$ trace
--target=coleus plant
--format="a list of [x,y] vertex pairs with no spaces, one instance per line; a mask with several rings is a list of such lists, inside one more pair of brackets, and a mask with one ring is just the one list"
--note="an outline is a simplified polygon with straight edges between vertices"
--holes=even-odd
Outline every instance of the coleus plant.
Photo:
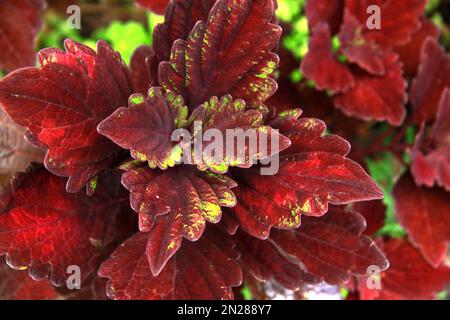
[[[37,162],[25,169],[23,162],[9,170],[21,170],[0,195],[0,255],[5,255],[8,266],[27,271],[33,279],[49,279],[55,288],[23,280],[23,274],[0,269],[7,277],[0,289],[0,297],[25,298],[118,299],[232,299],[242,282],[256,292],[262,283],[277,283],[293,292],[323,281],[338,286],[350,282],[360,298],[429,297],[449,280],[449,271],[443,264],[449,233],[447,193],[437,186],[448,186],[448,145],[442,135],[447,134],[448,95],[441,95],[448,83],[445,71],[449,58],[436,42],[420,34],[420,44],[410,44],[426,19],[421,16],[426,1],[416,0],[406,6],[394,1],[378,1],[388,14],[390,35],[364,30],[364,5],[356,1],[332,1],[334,5],[325,8],[320,1],[306,1],[306,13],[311,27],[310,50],[300,66],[305,76],[314,80],[318,89],[330,89],[333,103],[347,114],[366,119],[385,120],[394,125],[401,126],[406,116],[406,83],[400,61],[410,61],[407,45],[436,56],[423,55],[420,69],[410,62],[412,75],[418,74],[411,92],[414,123],[422,127],[411,152],[414,178],[406,173],[394,189],[399,222],[407,229],[412,243],[421,250],[427,261],[406,240],[379,242],[396,269],[402,269],[402,253],[409,260],[421,260],[418,270],[438,270],[434,284],[412,297],[389,287],[384,293],[365,292],[360,284],[371,265],[386,271],[389,261],[369,236],[377,227],[365,232],[365,216],[372,228],[383,214],[384,206],[379,202],[355,203],[383,198],[383,192],[359,164],[348,157],[350,145],[344,138],[328,133],[324,121],[302,115],[302,110],[292,108],[303,101],[290,100],[287,110],[267,100],[277,93],[278,49],[282,31],[275,16],[275,0],[175,0],[169,1],[135,1],[158,13],[165,10],[165,20],[153,31],[153,45],[136,48],[129,69],[106,41],[99,41],[95,50],[69,39],[64,42],[65,49],[44,49],[37,54],[40,66],[17,69],[0,81],[0,104],[16,136],[24,134],[30,145],[19,144],[31,154],[27,159]],[[280,137],[280,170],[273,176],[260,175],[261,164],[237,165],[232,160],[217,164],[202,155],[200,164],[179,163],[187,149],[170,138],[174,130],[185,128],[192,132],[194,120],[202,120],[207,127],[221,130],[250,128]],[[83,280],[81,293],[63,290],[68,278],[67,267],[79,266]],[[331,46],[331,37],[339,32],[340,54],[346,57],[344,64]],[[412,193],[422,198],[422,208],[408,203]],[[428,234],[419,232],[422,219],[431,220]],[[43,6],[43,1],[26,0],[21,2],[35,5],[35,15]],[[430,211],[436,204],[442,208],[438,215]],[[394,23],[398,9],[405,15]],[[430,78],[436,79],[436,86],[426,83]],[[37,30],[38,23],[27,31]]]

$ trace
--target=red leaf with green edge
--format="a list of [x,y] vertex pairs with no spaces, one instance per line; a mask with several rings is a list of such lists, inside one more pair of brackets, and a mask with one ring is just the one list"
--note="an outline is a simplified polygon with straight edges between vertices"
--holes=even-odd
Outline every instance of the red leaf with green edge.
[[26,132],[25,129],[19,126],[9,119],[4,112],[0,108],[0,191],[4,186],[8,185],[12,177],[16,172],[25,170],[27,166],[31,161],[42,162],[45,154],[44,150],[37,148],[26,142],[24,136]]
[[186,40],[190,32],[198,21],[202,21],[206,23],[210,11],[216,0],[193,0],[189,1],[183,0],[175,0],[169,3],[167,11],[165,15],[164,23],[160,24],[156,26],[153,35],[153,47],[155,54],[157,65],[162,61],[168,61],[170,58],[171,49],[174,42],[179,39]]
[[413,110],[413,119],[416,124],[420,124],[424,121],[432,121],[436,119],[439,102],[446,87],[450,87],[450,55],[443,50],[440,46],[436,39],[427,38],[422,48],[421,59],[421,64],[418,73],[417,78],[413,81],[409,97]]
[[341,92],[349,90],[354,84],[354,80],[352,74],[345,64],[341,63],[333,53],[330,33],[329,28],[326,24],[320,23],[314,28],[309,41],[309,50],[302,62],[301,67],[301,72],[309,79],[314,80],[316,87],[322,90],[330,90],[336,92]]
[[178,40],[173,44],[170,62],[161,62],[159,69],[159,82],[165,88],[183,96],[190,108],[194,108],[206,101],[213,96],[222,96],[230,93],[235,99],[243,99],[249,104],[262,102],[268,98],[276,91],[277,85],[271,76],[278,64],[278,56],[272,52],[277,46],[281,33],[281,28],[277,25],[271,23],[274,13],[274,5],[272,0],[244,0],[239,2],[228,0],[218,0],[211,11],[207,23],[197,22],[186,41]]
[[45,7],[45,0],[16,0],[14,1],[1,1],[0,6],[0,15],[2,18],[0,22],[0,69],[11,71],[21,67],[34,66],[36,58],[35,46],[36,38],[42,24],[41,16]]
[[0,201],[0,255],[6,254],[8,264],[15,268],[22,269],[28,268],[30,273],[36,280],[49,277],[54,285],[62,286],[70,275],[66,272],[69,265],[76,265],[80,267],[82,280],[86,279],[94,270],[101,255],[108,246],[121,236],[126,228],[122,214],[129,216],[126,190],[121,187],[118,174],[110,173],[104,176],[99,177],[96,188],[98,192],[93,196],[89,197],[83,193],[71,194],[65,192],[65,179],[52,175],[42,167],[31,166],[26,173],[19,173],[13,180],[10,188],[1,194]]
[[136,4],[148,9],[153,12],[157,14],[164,14],[165,11],[167,6],[170,1],[171,0],[135,0]]
[[249,235],[243,232],[239,232],[237,236],[232,238],[238,243],[236,248],[241,255],[240,263],[243,270],[248,272],[259,281],[264,282],[275,282],[288,289],[296,291],[308,284],[312,284],[320,282],[320,281],[307,273],[300,264],[289,257],[282,254],[270,240],[260,240]]
[[173,131],[186,125],[187,119],[188,111],[181,96],[177,96],[170,92],[165,92],[160,88],[153,87],[149,91],[147,97],[143,95],[139,94],[132,95],[129,100],[129,104],[128,108],[122,107],[118,109],[107,118],[100,123],[97,128],[98,132],[115,142],[116,144],[125,149],[129,149],[133,158],[142,161],[147,161],[150,168],[157,168],[166,169],[173,166],[180,161],[182,153],[182,148],[177,142],[173,142],[171,138]]
[[428,187],[432,187],[436,184],[450,191],[450,143],[449,139],[450,133],[450,89],[446,89],[443,93],[440,104],[436,120],[431,129],[426,143],[431,143],[432,147],[425,155],[421,150],[421,146],[424,134],[424,128],[423,126],[416,139],[416,145],[412,151],[413,162],[411,168],[414,179],[417,185],[424,185]]
[[359,295],[362,300],[372,299],[387,300],[427,300],[436,298],[437,293],[441,292],[450,282],[450,268],[443,266],[434,268],[425,261],[419,251],[414,248],[410,243],[405,240],[399,239],[390,239],[384,242],[382,248],[390,262],[389,269],[381,273],[381,290],[373,289],[368,289],[366,278],[359,279],[358,284]]
[[202,21],[206,22],[209,12],[216,0],[193,0],[189,1],[183,0],[175,0],[168,3],[163,23],[159,24],[154,28],[153,37],[152,48],[145,46],[136,49],[131,61],[131,70],[133,79],[133,83],[138,92],[146,92],[149,87],[158,85],[158,68],[160,62],[169,60],[172,46],[177,39],[181,39],[186,40],[190,32],[197,21]]
[[421,28],[412,35],[411,40],[406,44],[395,48],[395,52],[400,55],[400,60],[402,61],[405,75],[411,78],[416,77],[420,63],[420,60],[422,48],[427,38],[430,37],[437,41],[439,36],[439,30],[437,26],[431,21],[426,18],[427,17],[422,17],[421,22]]
[[[264,121],[263,117],[267,110],[266,106],[260,105],[253,105],[251,108],[246,105],[245,101],[240,99],[234,100],[229,94],[221,98],[213,97],[203,104],[194,110],[189,120],[191,124],[191,133],[194,137],[199,134],[203,134],[212,129],[221,134],[217,139],[224,138],[220,141],[222,145],[221,150],[217,150],[215,137],[213,142],[204,137],[201,146],[201,150],[196,150],[195,144],[192,153],[192,157],[200,170],[210,170],[216,173],[226,173],[230,166],[245,168],[249,168],[258,160],[267,159],[289,147],[291,141],[282,135],[268,125],[264,125]],[[236,135],[229,143],[230,132]],[[274,146],[270,143],[278,140],[278,146]],[[265,148],[263,145],[264,141],[266,144]]]
[[10,74],[0,81],[0,103],[7,114],[18,124],[28,128],[32,136],[31,140],[44,146],[48,149],[45,161],[46,168],[55,175],[69,177],[66,188],[67,192],[78,192],[90,180],[114,162],[117,154],[121,149],[106,138],[98,134],[96,130],[97,125],[119,107],[125,105],[131,92],[127,70],[118,53],[114,52],[106,42],[100,41],[97,46],[97,53],[85,46],[70,40],[65,41],[66,52],[58,49],[45,49],[40,52],[39,59],[42,67],[20,69]]
[[23,271],[14,270],[4,263],[3,259],[0,259],[0,300],[43,300],[54,299],[58,297],[58,294],[48,281],[36,281],[29,277],[27,272]]
[[154,85],[158,78],[152,74],[151,66],[150,65],[154,56],[153,48],[143,45],[135,50],[131,58],[130,63],[131,80],[134,88],[134,92],[141,93],[145,93],[149,90],[150,86]]
[[182,247],[168,263],[161,273],[156,277],[152,275],[146,254],[148,234],[144,233],[138,233],[126,241],[123,246],[119,247],[102,266],[99,271],[100,276],[108,278],[107,293],[110,298],[118,300],[174,300],[199,299],[204,300],[233,299],[232,287],[241,285],[242,275],[239,265],[236,261],[239,256],[231,239],[217,229],[210,228],[197,243],[184,242]]
[[239,185],[234,191],[238,199],[237,205],[228,211],[233,212],[240,226],[247,232],[257,237],[264,239],[268,237],[271,226],[284,229],[292,229],[300,226],[302,214],[320,216],[328,212],[328,203],[338,205],[383,198],[383,194],[379,188],[365,172],[361,166],[346,157],[350,149],[348,142],[336,135],[324,135],[327,126],[320,120],[303,118],[298,120],[292,117],[273,121],[273,126],[292,141],[292,145],[287,150],[283,151],[280,157],[280,168],[277,174],[272,176],[261,176],[258,169],[236,170],[232,175]]
[[305,12],[308,22],[310,29],[314,29],[318,25],[324,22],[328,24],[330,28],[332,34],[336,34],[338,31],[341,24],[342,20],[344,5],[344,0],[331,0],[325,1],[310,0],[306,0],[305,8]]
[[388,268],[388,261],[370,238],[363,234],[365,227],[365,220],[359,213],[352,211],[346,211],[342,209],[332,208],[325,216],[318,218],[304,216],[302,225],[298,230],[292,231],[273,230],[269,239],[283,254],[298,260],[306,272],[330,284],[341,284],[349,280],[351,275],[366,275],[368,266],[377,265],[382,271]]
[[147,254],[151,271],[155,275],[159,274],[167,262],[181,246],[182,237],[192,241],[197,241],[202,235],[206,226],[206,221],[213,223],[219,223],[222,214],[221,206],[228,207],[235,205],[236,200],[231,188],[236,186],[235,182],[226,176],[205,172],[200,172],[193,167],[185,166],[180,166],[165,172],[141,168],[133,169],[124,173],[122,177],[122,183],[130,192],[131,207],[139,214],[139,227],[141,231],[148,232]]
[[356,64],[363,69],[371,74],[381,76],[385,74],[385,68],[383,59],[384,53],[377,45],[377,44],[370,40],[366,40],[362,34],[363,27],[360,23],[347,9],[344,16],[344,21],[342,25],[338,36],[342,46],[342,53],[347,57],[349,61]]
[[[405,44],[410,41],[412,34],[420,28],[420,18],[424,11],[427,0],[406,0],[402,1],[390,0],[347,0],[345,3],[345,8],[358,18],[362,25],[365,26],[363,32],[366,39],[374,41],[385,49]],[[367,8],[372,5],[376,5],[380,7],[381,29],[377,29],[369,30],[367,26],[367,22],[369,18],[373,13],[367,13]]]
[[412,243],[421,251],[427,261],[435,267],[441,265],[446,256],[449,240],[450,242],[450,199],[445,191],[439,188],[425,188],[416,186],[410,174],[405,174],[396,185],[393,192],[397,217],[400,223],[406,230]]
[[365,72],[359,69],[353,68],[352,73],[355,79],[355,86],[344,93],[336,95],[333,99],[336,107],[340,109],[348,116],[354,116],[366,120],[386,121],[395,126],[398,126],[402,124],[406,115],[406,111],[404,105],[407,99],[406,90],[406,82],[402,75],[402,67],[396,54],[391,53],[384,55],[383,62],[386,72],[384,76],[376,77]]

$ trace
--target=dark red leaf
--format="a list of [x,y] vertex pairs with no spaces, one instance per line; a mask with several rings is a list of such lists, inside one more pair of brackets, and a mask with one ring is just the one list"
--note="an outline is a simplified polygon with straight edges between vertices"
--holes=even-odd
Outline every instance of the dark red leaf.
[[139,215],[139,226],[141,231],[148,232],[147,254],[151,270],[154,275],[158,275],[167,262],[181,246],[181,241],[183,237],[191,241],[196,241],[201,237],[205,229],[206,221],[213,223],[219,223],[222,214],[221,206],[229,207],[235,205],[235,196],[231,190],[236,184],[226,176],[200,172],[193,167],[185,166],[180,166],[165,172],[141,168],[130,170],[123,174],[122,182],[131,194],[131,206]]
[[89,197],[83,193],[71,194],[65,192],[65,179],[50,174],[42,167],[31,166],[26,173],[18,174],[14,179],[10,188],[1,195],[0,202],[0,255],[6,254],[8,264],[16,268],[23,269],[28,268],[30,274],[36,279],[41,279],[49,276],[54,285],[62,286],[69,275],[66,271],[69,266],[76,265],[80,267],[82,279],[86,279],[93,271],[100,255],[126,228],[124,220],[120,218],[121,212],[128,215],[127,204],[127,197],[120,185],[119,175],[111,173],[98,179],[97,191],[94,196]]
[[415,181],[419,186],[424,185],[431,187],[436,184],[450,191],[450,142],[448,137],[450,136],[450,89],[446,89],[442,96],[436,120],[432,127],[428,139],[433,144],[433,149],[425,155],[420,151],[420,143],[423,138],[423,129],[419,133],[417,139],[419,143],[412,152],[413,162],[411,169]]
[[402,124],[406,115],[405,104],[407,98],[406,91],[406,82],[402,75],[402,67],[396,54],[390,53],[383,57],[384,68],[386,71],[385,75],[380,77],[375,77],[361,70],[354,68],[353,73],[355,80],[355,86],[345,92],[334,97],[334,104],[346,114],[350,116],[355,116],[362,119],[370,120],[387,121],[391,124],[397,126]]
[[152,76],[150,64],[154,56],[153,48],[144,45],[137,48],[134,52],[131,58],[130,63],[131,78],[134,90],[134,92],[146,94],[150,87],[150,86],[154,85],[157,80],[156,76]]
[[354,85],[354,80],[352,74],[345,64],[341,63],[333,53],[330,33],[329,28],[326,24],[320,22],[313,30],[312,36],[309,41],[309,50],[302,62],[301,67],[301,72],[309,79],[314,80],[316,87],[322,90],[330,90],[336,92],[341,92],[346,91]]
[[[208,169],[216,173],[227,173],[229,166],[233,166],[243,168],[249,168],[258,160],[266,159],[289,147],[291,141],[267,125],[264,125],[263,116],[267,108],[262,105],[256,105],[251,108],[242,99],[233,100],[229,94],[221,98],[213,97],[203,104],[194,110],[189,120],[191,127],[191,134],[196,135],[198,130],[195,126],[200,124],[203,132],[212,129],[220,131],[224,140],[222,141],[223,151],[216,150],[212,155],[208,147],[214,148],[212,142],[203,141],[202,146],[201,154],[197,155],[195,148],[192,152],[198,168],[203,171]],[[232,141],[232,146],[229,144],[227,134],[231,131],[237,135]],[[239,134],[249,137],[245,141],[239,142]],[[269,143],[277,139],[278,145],[276,148]],[[262,145],[266,142],[266,148]],[[253,147],[250,143],[254,143]]]
[[332,34],[336,34],[339,30],[339,26],[341,25],[343,13],[344,4],[344,0],[332,0],[324,1],[310,0],[306,0],[305,11],[310,29],[314,29],[317,25],[323,22],[327,23],[329,26]]
[[441,48],[436,39],[427,38],[422,48],[421,61],[417,77],[413,82],[410,93],[410,100],[414,113],[413,118],[416,124],[420,124],[424,121],[433,121],[436,116],[440,99],[445,88],[450,86],[450,55]]
[[152,87],[149,91],[147,97],[141,94],[132,95],[129,100],[129,104],[128,108],[124,107],[119,108],[111,115],[100,123],[97,128],[98,132],[110,139],[120,146],[125,149],[130,149],[132,157],[140,161],[146,161],[151,168],[157,168],[166,169],[173,166],[181,159],[182,151],[182,147],[171,140],[173,131],[186,125],[188,113],[187,107],[184,106],[184,102],[182,96],[177,96],[170,92],[164,93],[162,89]]
[[395,50],[398,53],[403,64],[404,70],[405,75],[411,78],[415,77],[417,74],[418,68],[420,64],[420,60],[422,48],[427,38],[430,37],[438,41],[439,31],[437,26],[427,18],[423,17],[421,20],[421,28],[413,34],[410,41],[406,44],[402,46],[396,47]]
[[135,0],[135,2],[139,5],[152,11],[157,14],[164,14],[166,7],[168,4],[170,0]]
[[349,61],[356,64],[363,69],[372,74],[381,76],[385,74],[385,68],[383,59],[384,53],[377,45],[377,44],[370,40],[366,40],[362,34],[363,27],[360,23],[347,9],[345,12],[344,21],[338,34],[342,47],[342,51]]
[[97,55],[92,49],[70,40],[65,41],[66,52],[56,49],[46,49],[40,52],[39,57],[42,67],[20,69],[5,77],[0,83],[0,103],[11,118],[20,125],[27,127],[32,135],[32,140],[44,145],[48,150],[45,160],[46,169],[59,176],[69,177],[66,188],[68,192],[78,192],[90,180],[112,163],[120,149],[106,138],[98,134],[96,130],[97,125],[119,107],[125,105],[131,92],[127,70],[118,53],[114,52],[106,42],[100,41],[97,47]]
[[374,201],[362,202],[356,203],[351,205],[351,207],[354,211],[358,212],[365,218],[367,227],[364,234],[371,236],[381,229],[384,225],[386,213],[387,209],[382,200],[376,200]]
[[173,91],[183,96],[190,108],[194,108],[206,101],[213,96],[220,96],[231,94],[235,99],[242,98],[249,104],[264,101],[274,93],[277,87],[276,82],[270,77],[278,64],[278,56],[272,52],[277,46],[281,32],[281,28],[271,23],[274,13],[274,5],[272,0],[244,0],[239,2],[228,0],[218,0],[209,14],[208,23],[198,22],[190,34],[187,41],[178,40],[173,44],[170,62],[161,62],[159,70],[159,82],[165,89]]
[[[174,0],[169,3],[167,11],[165,15],[164,23],[160,24],[156,26],[153,35],[153,47],[157,61],[156,66],[162,61],[168,61],[170,58],[170,54],[173,43],[177,40],[180,39],[186,40],[190,32],[198,21],[202,21],[206,23],[209,13],[216,0],[193,0],[189,1],[183,0]],[[157,67],[155,71],[157,73]]]
[[447,252],[448,242],[450,239],[450,199],[447,194],[443,189],[437,188],[430,189],[416,186],[410,174],[405,174],[396,185],[394,189],[395,207],[397,216],[400,223],[407,231],[412,243],[421,251],[427,261],[429,261],[434,267],[438,267],[444,260]]
[[303,118],[299,120],[288,118],[276,120],[272,124],[279,123],[275,127],[280,129],[280,132],[292,141],[292,145],[281,154],[280,168],[277,174],[272,176],[261,176],[258,169],[238,170],[232,174],[239,185],[234,191],[238,199],[238,204],[230,210],[235,216],[241,227],[250,234],[263,239],[268,237],[271,226],[286,229],[296,228],[300,225],[302,214],[317,216],[325,214],[328,210],[328,203],[339,205],[359,201],[378,199],[383,197],[383,193],[359,165],[346,157],[350,149],[348,142],[336,135],[324,135],[326,127],[320,120]]
[[[420,18],[427,2],[426,0],[405,0],[401,1],[393,0],[346,0],[345,4],[345,8],[358,18],[361,23],[365,27],[363,31],[365,37],[369,40],[373,40],[381,46],[385,48],[389,48],[405,44],[410,40],[412,34],[420,28]],[[367,22],[371,14],[367,14],[367,10],[370,5],[376,5],[380,7],[381,29],[368,30],[367,26]]]
[[381,290],[373,289],[368,288],[366,278],[359,279],[358,289],[362,300],[374,299],[387,300],[411,300],[434,299],[439,292],[445,289],[445,286],[450,283],[450,270],[447,266],[442,266],[435,269],[428,264],[417,250],[405,240],[397,239],[390,239],[384,243],[383,250],[390,262],[390,266],[388,270],[381,273]]
[[57,298],[58,294],[48,281],[35,281],[30,277],[29,277],[27,272],[23,271],[13,270],[4,263],[3,259],[0,259],[0,300],[36,300],[53,299]]
[[145,233],[137,233],[114,252],[112,256],[103,264],[99,272],[102,277],[109,278],[107,293],[110,298],[120,300],[136,299],[143,300],[161,300],[172,299],[176,300],[197,299],[233,299],[233,292],[231,287],[240,285],[242,278],[240,267],[236,261],[239,256],[233,248],[234,244],[228,237],[218,230],[211,228],[197,243],[184,242],[182,247],[168,263],[161,273],[156,277],[152,275],[146,255],[146,249],[149,235]]
[[31,66],[35,64],[36,57],[35,46],[36,37],[42,24],[41,17],[43,11],[45,7],[45,0],[17,0],[11,1],[5,0],[0,2],[0,16],[2,17],[0,21],[0,68],[9,71],[22,67]]
[[243,270],[248,272],[259,281],[266,282],[275,282],[290,290],[298,290],[308,284],[318,283],[320,281],[307,273],[300,264],[289,257],[283,255],[270,240],[260,240],[249,235],[243,232],[239,232],[239,234],[234,238],[237,244],[237,250],[241,253],[241,258],[240,262]]
[[341,284],[349,280],[351,275],[366,275],[368,267],[374,265],[383,270],[387,269],[388,262],[382,253],[371,239],[363,233],[365,226],[364,218],[356,212],[333,208],[324,216],[319,218],[309,217],[304,217],[302,225],[298,230],[292,231],[273,230],[269,239],[285,255],[298,259],[306,272],[330,284]]

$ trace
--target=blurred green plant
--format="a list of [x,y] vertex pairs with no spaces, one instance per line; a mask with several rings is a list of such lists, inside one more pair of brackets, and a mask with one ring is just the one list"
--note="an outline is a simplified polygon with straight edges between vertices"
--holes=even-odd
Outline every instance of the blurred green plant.
[[138,21],[129,21],[125,22],[117,21],[112,21],[109,26],[95,31],[88,39],[81,36],[78,30],[69,28],[64,17],[53,14],[48,14],[45,18],[45,27],[39,37],[39,48],[53,47],[54,48],[63,48],[63,43],[64,39],[69,38],[76,40],[95,49],[97,40],[103,39],[109,42],[115,50],[119,51],[124,61],[128,64],[135,49],[141,45],[151,45],[152,41],[152,35],[154,27],[163,21],[165,17],[148,12],[147,18],[147,27]]
[[279,20],[284,23],[290,24],[290,32],[283,37],[283,46],[295,56],[298,60],[304,57],[308,50],[308,42],[309,36],[308,23],[305,15],[304,14],[304,4],[305,0],[279,0],[276,14]]
[[253,300],[253,296],[250,290],[247,286],[244,286],[241,291],[242,297],[243,295],[244,300]]
[[123,22],[117,21],[113,21],[109,26],[103,29],[99,29],[94,32],[91,38],[82,42],[87,45],[95,48],[96,42],[101,39],[105,40],[110,43],[115,50],[119,51],[124,61],[128,64],[135,49],[136,48],[141,45],[151,45],[151,40],[150,35],[145,26],[138,22],[134,21]]
[[69,38],[77,41],[81,41],[83,40],[78,30],[70,28],[67,24],[65,17],[62,17],[55,14],[47,14],[45,17],[45,26],[40,33],[38,40],[38,45],[40,49],[49,47],[56,48],[62,48],[64,39]]
[[366,164],[370,175],[378,184],[384,193],[383,203],[387,206],[386,213],[385,224],[381,230],[377,234],[378,236],[382,236],[386,235],[397,238],[405,237],[406,233],[405,230],[401,227],[396,218],[393,194],[393,189],[397,180],[405,170],[403,166],[391,152],[385,152],[375,159],[371,158],[365,159]]

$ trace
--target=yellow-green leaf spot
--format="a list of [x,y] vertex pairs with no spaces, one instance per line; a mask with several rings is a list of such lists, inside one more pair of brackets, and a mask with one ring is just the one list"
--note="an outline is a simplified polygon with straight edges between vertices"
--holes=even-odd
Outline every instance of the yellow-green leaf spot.
[[175,241],[172,240],[168,245],[167,247],[167,251],[169,251],[175,248]]
[[90,180],[89,184],[91,189],[94,191],[96,190],[98,183],[98,176]]
[[236,204],[236,198],[232,192],[224,192],[222,195],[221,199],[219,201],[220,205],[226,207],[234,207]]
[[301,115],[302,111],[301,109],[291,109],[289,110],[284,111],[280,113],[279,112],[278,118],[282,119],[291,118],[297,118]]
[[201,203],[200,207],[206,220],[210,222],[215,223],[219,221],[222,213],[220,206],[218,204],[210,202],[201,202]]
[[135,159],[139,160],[143,162],[147,161],[147,159],[146,155],[138,151],[135,151],[134,154]]
[[305,213],[307,213],[311,212],[311,205],[309,200],[306,200],[308,201],[304,201],[306,202],[302,205],[300,210]]
[[144,102],[145,98],[145,96],[140,94],[134,94],[136,95],[132,95],[129,99],[129,106],[131,107],[135,106],[140,105]]

